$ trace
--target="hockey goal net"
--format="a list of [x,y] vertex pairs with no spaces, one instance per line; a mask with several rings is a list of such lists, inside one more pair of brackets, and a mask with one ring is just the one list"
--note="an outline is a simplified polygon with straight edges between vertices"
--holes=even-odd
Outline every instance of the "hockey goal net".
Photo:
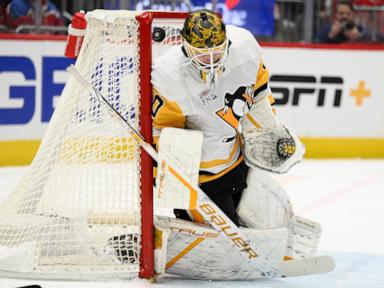
[[[76,80],[71,77],[65,87],[38,152],[26,174],[16,188],[0,206],[0,274],[20,277],[77,279],[151,277],[154,272],[152,161],[140,148],[125,129],[102,107],[92,93],[84,91]],[[76,67],[109,102],[118,111],[138,130],[143,134],[147,141],[151,141],[151,88],[150,81],[151,59],[173,46],[181,43],[179,32],[185,17],[185,13],[110,11],[97,10],[87,14],[88,26]]]

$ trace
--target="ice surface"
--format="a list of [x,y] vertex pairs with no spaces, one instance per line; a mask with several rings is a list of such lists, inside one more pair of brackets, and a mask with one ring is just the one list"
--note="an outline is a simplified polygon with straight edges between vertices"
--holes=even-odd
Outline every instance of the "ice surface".
[[[218,287],[222,288],[239,287],[254,287],[315,288],[319,287],[364,288],[384,288],[384,177],[384,160],[306,160],[291,170],[288,174],[274,176],[290,194],[296,213],[321,223],[324,229],[320,243],[319,254],[325,254],[332,255],[336,261],[336,269],[332,273],[294,278],[251,281],[222,282],[187,280],[174,277],[166,277],[158,280],[156,285],[151,284],[145,280],[117,281],[108,282],[44,281],[17,279],[0,279],[0,288],[11,288],[37,284],[44,288],[70,288],[74,287],[85,288],[95,287],[112,288],[133,287],[138,288],[161,287],[183,288],[202,287]],[[25,167],[8,167],[0,169],[0,201],[8,194],[17,183],[26,169]]]

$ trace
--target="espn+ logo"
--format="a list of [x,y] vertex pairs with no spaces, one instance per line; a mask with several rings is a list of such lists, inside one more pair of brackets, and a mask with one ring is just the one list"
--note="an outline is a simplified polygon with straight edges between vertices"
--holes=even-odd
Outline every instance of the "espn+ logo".
[[301,102],[306,101],[302,98],[312,98],[315,106],[320,107],[329,106],[336,107],[340,107],[341,105],[343,86],[343,78],[335,76],[319,76],[319,77],[304,75],[297,75],[278,74],[270,76],[270,84],[273,95],[275,99],[275,105],[284,105],[299,106]]

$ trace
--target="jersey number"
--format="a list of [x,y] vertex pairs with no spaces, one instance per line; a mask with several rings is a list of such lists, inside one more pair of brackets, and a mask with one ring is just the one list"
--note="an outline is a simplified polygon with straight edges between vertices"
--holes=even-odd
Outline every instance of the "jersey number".
[[152,117],[156,117],[156,115],[162,106],[163,106],[164,102],[158,95],[155,95],[155,96],[152,102]]

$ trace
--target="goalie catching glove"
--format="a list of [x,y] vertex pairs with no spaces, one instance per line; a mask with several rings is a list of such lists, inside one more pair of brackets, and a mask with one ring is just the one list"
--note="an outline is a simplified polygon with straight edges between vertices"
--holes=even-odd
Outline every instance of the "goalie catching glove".
[[259,168],[276,173],[286,173],[292,166],[301,161],[305,152],[305,148],[296,135],[280,123],[274,115],[272,111],[268,98],[264,98],[253,104],[248,114],[245,115],[241,121],[243,142],[243,152],[246,164],[251,167],[255,168]]

